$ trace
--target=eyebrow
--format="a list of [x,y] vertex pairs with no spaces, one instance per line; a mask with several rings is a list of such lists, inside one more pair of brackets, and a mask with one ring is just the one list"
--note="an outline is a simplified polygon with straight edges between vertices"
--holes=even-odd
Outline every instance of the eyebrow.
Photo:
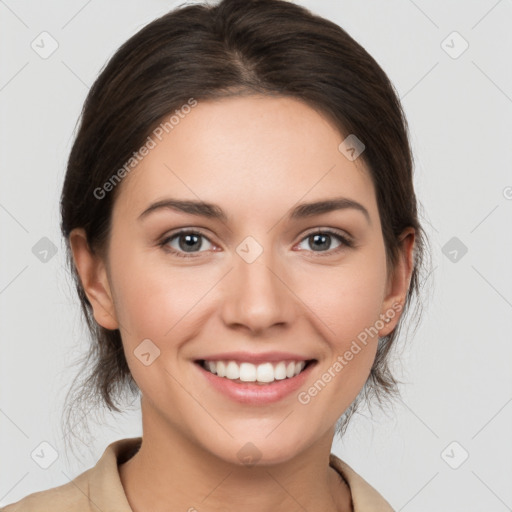
[[[217,205],[201,201],[191,200],[182,200],[167,198],[153,203],[139,215],[138,219],[141,220],[147,217],[150,213],[164,209],[169,209],[189,214],[226,222],[228,221],[228,215]],[[368,210],[361,204],[351,199],[343,197],[338,197],[307,203],[303,203],[295,207],[288,215],[288,220],[297,220],[311,217],[327,213],[338,210],[353,209],[362,213],[371,226],[371,220]]]

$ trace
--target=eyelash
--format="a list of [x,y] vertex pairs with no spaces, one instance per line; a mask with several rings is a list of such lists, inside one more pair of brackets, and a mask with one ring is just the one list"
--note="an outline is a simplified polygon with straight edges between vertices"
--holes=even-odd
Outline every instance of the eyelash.
[[[337,231],[329,229],[324,229],[318,228],[318,229],[305,235],[300,241],[301,242],[316,234],[325,234],[333,236],[339,240],[342,244],[341,246],[333,250],[316,252],[315,257],[331,256],[347,248],[354,248],[354,242],[346,236]],[[191,234],[206,238],[211,243],[212,243],[206,235],[198,231],[192,230],[181,230],[163,239],[158,245],[168,252],[179,257],[188,258],[194,258],[199,256],[202,251],[198,253],[184,253],[168,247],[167,244],[175,238],[181,235]]]

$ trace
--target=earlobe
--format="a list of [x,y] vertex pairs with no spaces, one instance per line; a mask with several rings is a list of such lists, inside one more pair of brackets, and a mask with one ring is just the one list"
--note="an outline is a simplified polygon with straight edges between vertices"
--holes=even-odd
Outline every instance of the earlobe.
[[69,235],[69,240],[73,255],[73,259],[83,287],[88,299],[92,306],[95,320],[101,326],[107,329],[113,330],[118,328],[118,324],[106,269],[105,264],[101,257],[90,250],[87,240],[86,234],[83,228],[74,228]]
[[405,229],[400,236],[400,249],[399,260],[389,280],[387,288],[387,294],[383,303],[383,310],[380,317],[384,319],[385,325],[379,332],[380,337],[386,336],[393,331],[397,324],[402,313],[409,288],[412,274],[414,267],[414,256],[415,234],[415,229],[411,227]]

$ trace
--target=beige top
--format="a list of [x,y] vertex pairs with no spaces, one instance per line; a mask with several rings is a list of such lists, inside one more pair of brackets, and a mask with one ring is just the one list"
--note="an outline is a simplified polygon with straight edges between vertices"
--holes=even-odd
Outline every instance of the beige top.
[[[132,457],[138,450],[142,441],[141,437],[119,439],[107,447],[96,465],[82,473],[66,484],[46,490],[33,493],[16,502],[1,508],[0,512],[132,512],[119,476],[118,465]],[[337,470],[349,485],[351,492],[354,512],[394,512],[388,502],[368,483],[347,464],[336,456],[330,453],[330,466]]]

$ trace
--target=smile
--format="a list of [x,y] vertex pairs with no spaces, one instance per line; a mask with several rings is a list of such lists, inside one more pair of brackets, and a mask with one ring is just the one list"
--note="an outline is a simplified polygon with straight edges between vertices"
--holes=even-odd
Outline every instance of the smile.
[[244,382],[271,383],[277,380],[283,380],[292,378],[300,374],[313,360],[307,361],[291,361],[265,362],[257,365],[249,362],[238,362],[231,360],[221,361],[223,360],[214,361],[200,360],[199,363],[205,370],[220,377],[235,381]]
[[278,402],[295,394],[301,387],[305,386],[307,381],[318,362],[316,359],[304,360],[296,360],[266,361],[262,360],[252,363],[241,360],[222,359],[210,360],[201,359],[194,361],[194,366],[213,390],[227,398],[243,404],[254,406],[264,406]]

